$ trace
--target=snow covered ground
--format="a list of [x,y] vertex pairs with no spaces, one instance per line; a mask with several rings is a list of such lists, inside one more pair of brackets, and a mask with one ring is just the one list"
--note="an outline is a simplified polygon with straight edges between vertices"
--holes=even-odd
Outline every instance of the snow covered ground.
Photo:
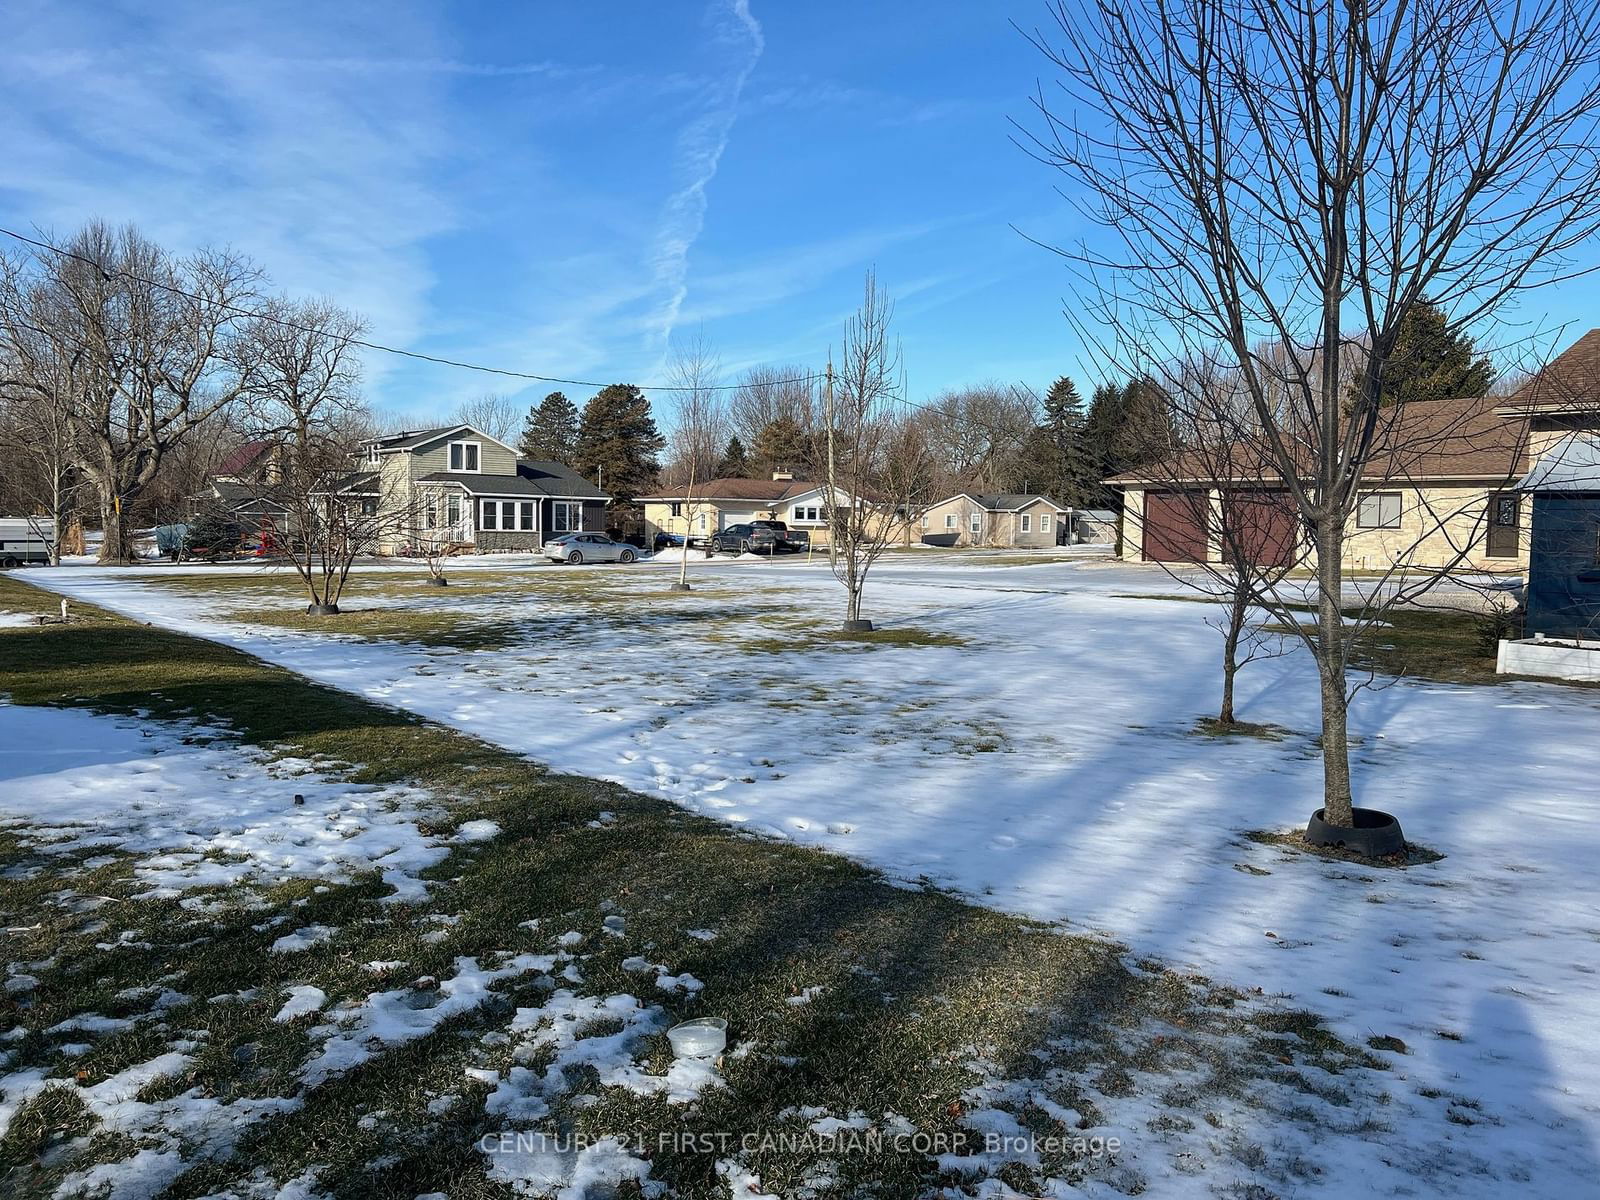
[[[439,799],[411,787],[356,787],[294,757],[271,759],[230,739],[225,730],[175,726],[72,709],[13,706],[0,698],[0,829],[16,834],[34,859],[8,867],[7,878],[33,877],[58,861],[61,881],[127,854],[140,885],[129,900],[169,897],[200,913],[253,903],[256,888],[295,879],[347,882],[358,873],[377,871],[393,891],[385,900],[424,906],[430,891],[418,873],[444,860],[452,843],[491,839],[501,832],[491,821],[463,821],[449,837],[424,834],[418,826],[448,821]],[[486,1111],[500,1117],[536,1115],[544,1101],[570,1088],[567,1071],[593,1066],[601,1084],[686,1104],[719,1080],[704,1062],[678,1063],[664,1075],[647,1074],[635,1062],[643,1038],[668,1024],[663,1008],[627,994],[582,997],[582,933],[548,937],[553,953],[500,953],[492,964],[461,956],[451,977],[385,987],[323,1011],[329,996],[309,983],[272,988],[276,1023],[302,1022],[313,1051],[298,1074],[306,1091],[485,1005],[497,981],[532,975],[545,978],[551,995],[543,1005],[525,1006],[482,1042],[485,1062],[510,1045],[518,1063],[554,1049],[555,1061],[547,1070],[470,1068],[461,1088],[490,1085]],[[24,1025],[0,1030],[0,1138],[24,1104],[50,1086],[68,1089],[106,1131],[124,1138],[123,1155],[67,1175],[55,1195],[149,1200],[206,1159],[226,1160],[251,1124],[298,1111],[304,1095],[219,1098],[198,1087],[149,1101],[138,1098],[150,1087],[187,1073],[205,1048],[206,1028],[169,1030],[164,1021],[177,1009],[257,999],[255,987],[231,996],[181,993],[191,950],[172,959],[171,987],[146,988],[147,1011],[122,1018],[83,1012],[42,1032],[56,1042],[55,1065],[11,1068]],[[485,1172],[533,1195],[574,1181],[646,1177],[647,1163],[626,1153],[601,1162],[553,1151],[540,1155],[486,1154]],[[89,1086],[80,1082],[74,1068],[96,1039],[139,1028],[166,1033],[163,1051]],[[81,894],[68,886],[53,899],[105,929],[103,950],[136,943],[112,924],[130,911],[114,897]],[[57,958],[4,962],[2,1001],[21,1016],[43,975],[63,965]],[[258,1170],[253,1188],[211,1198],[326,1200],[313,1167],[294,1180],[275,1181]],[[290,956],[328,941],[340,932],[322,925],[287,926],[270,951]],[[584,1037],[588,1025],[615,1020],[626,1024],[615,1036]],[[406,962],[371,962],[372,975],[393,978]],[[439,1096],[440,1111],[463,1099],[459,1091]],[[521,942],[541,936],[519,929]]]
[[[66,569],[30,575],[39,583],[142,619],[222,640],[320,680],[451,724],[561,769],[612,779],[745,827],[850,855],[906,880],[930,879],[990,905],[1111,937],[1172,963],[1324,1013],[1346,1038],[1399,1037],[1390,1171],[1413,1178],[1419,1194],[1500,1195],[1514,1182],[1534,1195],[1581,1194],[1600,1165],[1600,1064],[1589,1043],[1600,1016],[1593,962],[1600,912],[1590,881],[1600,842],[1594,783],[1600,695],[1553,685],[1451,686],[1407,682],[1360,696],[1353,718],[1357,800],[1399,813],[1410,835],[1447,857],[1406,871],[1370,870],[1295,856],[1242,835],[1301,824],[1319,793],[1314,676],[1300,651],[1249,667],[1241,680],[1240,717],[1289,729],[1284,741],[1201,739],[1191,728],[1213,706],[1219,641],[1201,604],[1117,598],[1134,567],[1088,562],[1001,568],[920,559],[885,564],[869,587],[868,612],[883,625],[965,638],[964,645],[866,646],[804,642],[807,622],[832,622],[841,606],[838,588],[820,565],[738,563],[692,569],[697,594],[672,596],[664,571],[597,568],[560,577],[594,580],[595,604],[576,586],[542,590],[506,575],[491,586],[425,594],[407,585],[360,602],[511,623],[523,631],[505,648],[469,651],[307,633],[229,619],[261,598],[162,586],[171,571]],[[1145,590],[1173,591],[1172,581],[1144,570]]]

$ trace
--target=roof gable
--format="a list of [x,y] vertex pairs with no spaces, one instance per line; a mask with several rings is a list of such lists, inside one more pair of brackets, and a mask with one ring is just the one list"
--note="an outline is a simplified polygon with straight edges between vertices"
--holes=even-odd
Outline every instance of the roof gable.
[[452,438],[459,434],[469,434],[471,440],[485,441],[498,446],[515,455],[516,449],[468,424],[460,424],[398,434],[376,440],[378,453],[387,453],[420,450],[448,437]]

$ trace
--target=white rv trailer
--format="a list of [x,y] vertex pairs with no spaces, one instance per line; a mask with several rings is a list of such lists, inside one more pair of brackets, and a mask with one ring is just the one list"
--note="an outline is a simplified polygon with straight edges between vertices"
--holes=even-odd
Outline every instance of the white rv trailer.
[[52,519],[39,517],[21,518],[0,518],[0,568],[12,568],[27,564],[49,563],[51,546],[56,536]]

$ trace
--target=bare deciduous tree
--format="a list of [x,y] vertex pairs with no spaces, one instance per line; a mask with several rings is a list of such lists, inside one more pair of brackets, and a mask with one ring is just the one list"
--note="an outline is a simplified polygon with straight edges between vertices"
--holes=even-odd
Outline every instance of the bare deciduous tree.
[[[1300,630],[1320,672],[1325,821],[1346,828],[1354,823],[1347,732],[1347,681],[1353,643],[1344,613],[1344,547],[1386,419],[1380,395],[1402,322],[1413,305],[1430,301],[1453,329],[1480,326],[1523,290],[1563,274],[1567,255],[1600,227],[1600,163],[1594,128],[1600,109],[1600,7],[1591,0],[1544,0],[1525,6],[1479,0],[1395,0],[1353,5],[1327,0],[1132,0],[1052,1],[1055,33],[1033,38],[1061,72],[1065,103],[1038,96],[1034,152],[1069,176],[1089,216],[1112,233],[1111,248],[1065,250],[1089,281],[1114,359],[1185,358],[1230,367],[1251,408],[1271,466],[1314,544],[1316,624]],[[1269,363],[1256,350],[1265,338],[1281,353]]]
[[706,501],[698,492],[714,471],[727,428],[721,392],[717,390],[721,369],[717,355],[703,336],[698,335],[676,346],[669,370],[676,402],[669,441],[672,468],[683,487],[684,542],[681,553],[679,578],[674,590],[688,591],[687,573],[691,536]]
[[527,410],[509,396],[490,393],[462,403],[456,409],[455,417],[458,422],[468,425],[508,445],[514,445]]
[[780,419],[791,421],[803,432],[817,427],[815,374],[811,369],[799,366],[760,366],[751,368],[743,373],[729,403],[728,419],[732,434],[738,437],[747,449],[755,447],[763,431]]
[[18,379],[25,373],[31,384],[0,387],[0,452],[8,465],[3,473],[3,506],[8,510],[45,518],[36,523],[36,532],[45,536],[51,565],[60,565],[65,537],[83,495],[86,481],[76,466],[77,457],[69,418],[73,403],[71,371],[63,371],[42,335],[21,323],[13,303],[23,291],[15,276],[20,264],[0,258],[0,322],[5,330],[0,351],[9,361],[0,364],[0,378]]
[[336,425],[361,408],[361,363],[353,341],[362,337],[366,329],[361,318],[325,300],[296,300],[279,297],[267,300],[257,308],[258,315],[245,321],[235,350],[255,381],[245,397],[250,422],[258,429],[294,439],[299,445],[308,443],[314,431]]
[[131,556],[124,513],[157,476],[169,454],[199,427],[227,409],[255,383],[254,360],[236,355],[243,304],[253,298],[259,276],[255,268],[231,252],[204,251],[176,259],[128,226],[118,230],[93,222],[59,250],[37,249],[22,270],[6,271],[0,305],[0,335],[6,342],[4,388],[45,405],[66,403],[66,421],[78,467],[98,492],[102,529],[101,562],[118,562]]
[[384,501],[376,471],[360,468],[365,429],[360,421],[312,430],[308,439],[287,444],[282,457],[282,479],[266,493],[276,506],[263,518],[273,542],[287,549],[289,561],[306,589],[309,615],[335,615],[356,558],[379,550],[388,541],[404,538],[415,518],[410,496],[404,502]]
[[899,350],[888,339],[894,306],[869,271],[860,308],[846,324],[837,375],[832,375],[825,403],[822,467],[824,516],[830,532],[830,562],[835,575],[846,590],[845,630],[871,629],[871,623],[860,617],[864,588],[870,570],[908,522],[917,520],[930,501],[935,475],[930,440],[896,408],[903,401]]
[[1002,492],[1022,484],[1016,478],[1018,462],[1037,424],[1038,398],[1025,388],[991,381],[973,386],[945,391],[925,405],[921,417],[934,444],[940,447],[944,489],[950,492],[966,486],[987,492]]

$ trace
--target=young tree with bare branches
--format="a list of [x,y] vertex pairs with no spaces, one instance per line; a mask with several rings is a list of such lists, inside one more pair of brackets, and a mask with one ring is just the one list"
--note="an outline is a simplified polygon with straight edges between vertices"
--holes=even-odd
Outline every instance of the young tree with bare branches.
[[697,519],[705,509],[705,498],[699,493],[715,469],[726,428],[725,415],[718,384],[721,376],[720,360],[704,337],[698,335],[676,345],[669,372],[676,403],[669,442],[673,468],[683,487],[684,542],[681,551],[678,580],[672,590],[690,591],[687,575],[691,538]]
[[889,340],[894,305],[868,272],[861,306],[846,324],[837,374],[830,369],[821,449],[824,517],[830,531],[830,566],[846,592],[845,631],[871,630],[872,622],[860,616],[865,585],[870,570],[908,522],[916,521],[934,498],[934,452],[924,427],[908,419],[898,407],[903,399],[899,348]]
[[281,480],[266,493],[275,504],[265,518],[272,541],[288,550],[288,560],[300,579],[308,599],[308,615],[336,615],[355,560],[411,533],[418,518],[410,496],[403,502],[385,501],[376,471],[362,467],[365,423],[353,420],[312,431],[307,440],[287,443],[281,466]]
[[[1594,125],[1600,113],[1600,7],[1592,0],[1545,0],[1525,6],[1479,0],[1385,0],[1353,5],[1327,0],[1052,1],[1053,32],[1032,38],[1060,71],[1065,103],[1038,96],[1034,153],[1069,176],[1087,214],[1112,235],[1103,246],[1065,250],[1089,283],[1108,358],[1137,374],[1154,359],[1208,362],[1235,371],[1277,477],[1314,545],[1316,622],[1300,631],[1321,676],[1323,821],[1344,829],[1354,825],[1347,732],[1348,681],[1353,642],[1345,615],[1344,545],[1390,416],[1381,401],[1404,320],[1423,301],[1436,306],[1449,330],[1479,327],[1529,286],[1562,276],[1568,255],[1600,227],[1600,162]],[[1257,351],[1265,340],[1276,348],[1270,361]]]

